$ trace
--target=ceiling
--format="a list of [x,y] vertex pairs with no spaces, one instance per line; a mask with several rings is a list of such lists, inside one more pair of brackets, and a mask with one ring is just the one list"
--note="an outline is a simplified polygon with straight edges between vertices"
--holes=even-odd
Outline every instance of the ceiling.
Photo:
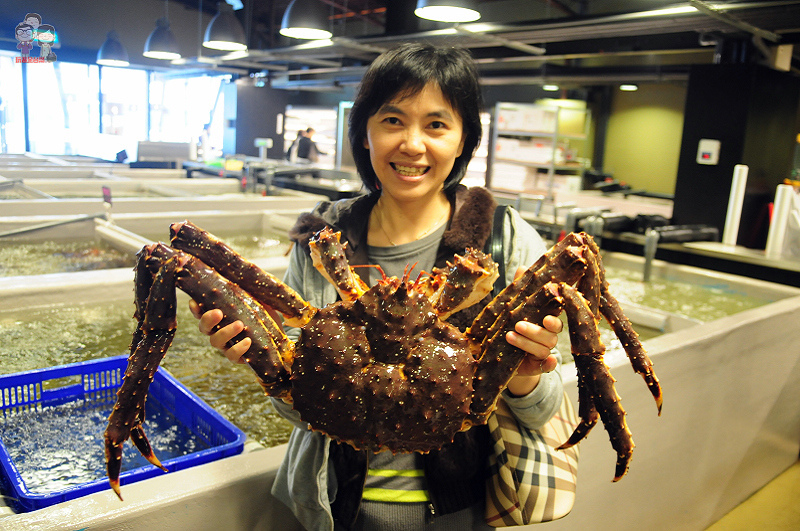
[[[57,55],[65,61],[92,63],[109,30],[115,30],[129,53],[133,67],[152,69],[168,75],[190,75],[200,72],[228,72],[280,87],[309,91],[331,91],[358,84],[368,64],[384,50],[407,40],[427,41],[437,46],[455,45],[469,48],[478,63],[484,85],[500,86],[553,83],[568,89],[626,82],[685,82],[692,64],[735,61],[764,62],[778,50],[791,55],[791,72],[800,76],[800,0],[477,0],[482,17],[475,23],[456,25],[425,21],[413,15],[417,0],[312,0],[327,14],[332,41],[300,41],[279,35],[281,19],[291,0],[227,0],[243,6],[235,12],[247,33],[248,51],[244,54],[226,54],[201,47],[204,29],[217,10],[217,0],[32,0],[28,3],[0,2],[0,28],[14,28],[26,11],[36,11],[57,28],[63,45]],[[167,15],[184,57],[176,64],[142,57],[141,52],[157,18]],[[16,42],[9,30],[0,31],[0,47],[16,53]]]
[[[684,2],[650,0],[628,1],[598,0],[485,0],[478,2],[483,17],[476,23],[457,25],[424,21],[413,15],[415,0],[319,0],[320,9],[326,9],[333,38],[328,43],[298,41],[279,36],[280,21],[290,0],[243,0],[244,7],[236,12],[248,35],[249,52],[202,57],[203,64],[267,79],[273,86],[309,90],[325,90],[357,83],[367,65],[382,51],[408,39],[426,41],[438,46],[455,45],[469,48],[478,62],[484,84],[532,84],[550,82],[574,86],[632,82],[656,82],[685,79],[690,65],[698,63],[746,61],[767,63],[780,45],[782,53],[792,53],[791,71],[800,76],[800,1],[722,1],[689,0]],[[213,14],[216,8],[211,1],[171,0]],[[183,66],[192,66],[198,57],[187,58]]]

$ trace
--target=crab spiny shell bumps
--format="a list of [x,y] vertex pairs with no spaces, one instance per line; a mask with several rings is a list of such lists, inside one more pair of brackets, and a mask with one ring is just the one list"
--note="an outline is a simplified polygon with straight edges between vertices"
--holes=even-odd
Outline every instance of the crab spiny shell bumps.
[[[330,306],[319,311],[301,333],[297,348],[304,353],[294,361],[292,372],[294,406],[312,426],[356,447],[376,451],[387,449],[394,452],[429,451],[451,441],[469,412],[476,348],[454,327],[440,320],[424,295],[408,289],[409,284],[392,278],[380,282],[353,302]],[[314,404],[330,403],[323,413],[315,413]]]

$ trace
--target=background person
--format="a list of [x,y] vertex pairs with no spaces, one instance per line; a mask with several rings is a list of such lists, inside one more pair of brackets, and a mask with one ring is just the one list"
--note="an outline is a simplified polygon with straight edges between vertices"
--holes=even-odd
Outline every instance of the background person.
[[297,162],[297,155],[299,147],[300,140],[305,136],[305,130],[298,130],[296,137],[291,144],[286,154],[286,159],[292,162]]
[[308,127],[302,137],[299,137],[297,141],[298,145],[297,153],[297,157],[301,159],[305,159],[313,163],[319,162],[319,155],[325,155],[326,153],[319,150],[317,144],[313,140],[313,136],[316,132],[312,127]]

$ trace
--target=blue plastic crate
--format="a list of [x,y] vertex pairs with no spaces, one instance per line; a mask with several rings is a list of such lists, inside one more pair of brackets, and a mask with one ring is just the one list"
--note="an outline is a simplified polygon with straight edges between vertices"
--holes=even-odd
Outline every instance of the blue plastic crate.
[[[27,415],[26,420],[40,418],[62,405],[104,404],[113,405],[127,365],[127,355],[0,376],[0,425],[19,415]],[[215,411],[163,369],[159,369],[150,387],[147,402],[148,408],[154,404],[172,416],[207,448],[161,461],[170,472],[183,469],[241,453],[244,446],[245,434]],[[42,508],[110,488],[106,477],[46,493],[33,492],[27,487],[5,444],[0,439],[0,462],[4,491],[17,511],[25,512]],[[149,464],[125,471],[120,474],[120,484],[124,485],[162,474],[161,470]],[[95,442],[102,448],[103,437],[100,431]],[[155,453],[159,456],[159,449],[151,437]],[[145,420],[144,428],[147,433],[149,423]],[[44,452],[54,449],[43,447]],[[36,431],[35,423],[30,430]]]

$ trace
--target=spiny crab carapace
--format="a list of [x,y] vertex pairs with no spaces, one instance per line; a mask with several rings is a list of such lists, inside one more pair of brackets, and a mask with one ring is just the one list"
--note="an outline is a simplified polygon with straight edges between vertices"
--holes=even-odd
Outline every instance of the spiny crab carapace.
[[[146,245],[138,255],[135,284],[136,330],[133,337],[128,367],[105,433],[105,453],[110,484],[120,498],[119,478],[123,442],[129,438],[152,464],[164,468],[153,453],[142,428],[148,386],[176,331],[176,287],[190,295],[204,311],[219,307],[225,316],[219,327],[241,319],[246,329],[233,342],[249,336],[253,342],[245,357],[267,395],[290,401],[311,429],[324,432],[333,439],[373,451],[428,452],[452,441],[458,431],[486,422],[500,395],[526,355],[505,341],[505,335],[521,318],[540,324],[546,315],[566,314],[578,376],[580,423],[563,448],[577,444],[601,418],[617,455],[615,482],[626,473],[634,445],[610,372],[603,360],[604,349],[597,327],[602,314],[623,344],[635,371],[643,376],[661,411],[661,389],[650,362],[633,328],[608,289],[596,244],[587,234],[572,233],[552,248],[485,307],[464,334],[444,319],[486,297],[498,276],[497,266],[487,254],[469,248],[445,268],[421,274],[412,282],[407,271],[403,278],[382,276],[372,288],[367,287],[347,262],[340,234],[324,228],[310,242],[314,265],[336,288],[342,300],[319,309],[312,307],[284,283],[241,257],[220,240],[187,221],[171,225],[171,247],[161,243]],[[265,307],[282,314],[285,324],[302,329],[297,343],[290,342]]]

